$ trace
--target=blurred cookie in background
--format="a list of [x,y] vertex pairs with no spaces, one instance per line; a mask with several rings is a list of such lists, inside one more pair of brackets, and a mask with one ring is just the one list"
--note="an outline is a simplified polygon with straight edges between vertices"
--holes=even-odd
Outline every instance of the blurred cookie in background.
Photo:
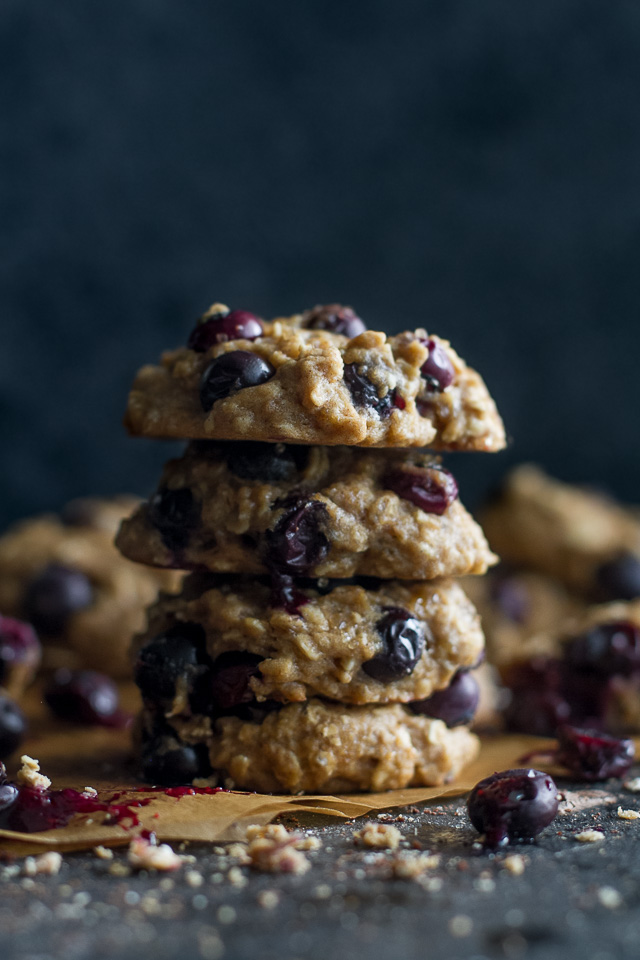
[[90,498],[73,501],[57,515],[49,514],[15,523],[0,539],[0,614],[25,620],[33,626],[43,646],[43,666],[47,669],[88,667],[117,678],[130,676],[129,647],[132,635],[144,627],[146,607],[156,599],[159,590],[172,591],[177,589],[181,576],[177,572],[156,570],[125,560],[114,547],[113,538],[119,524],[139,503],[135,498],[127,496],[104,500]]

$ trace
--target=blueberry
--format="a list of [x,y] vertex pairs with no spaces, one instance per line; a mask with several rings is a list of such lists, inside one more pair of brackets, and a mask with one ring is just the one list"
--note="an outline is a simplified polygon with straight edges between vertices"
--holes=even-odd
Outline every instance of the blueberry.
[[[18,748],[24,737],[27,727],[26,719],[17,704],[6,695],[0,693],[0,759],[4,760]],[[0,807],[2,802],[0,799]]]
[[211,673],[211,688],[214,712],[226,711],[255,700],[255,696],[250,685],[251,678],[260,676],[259,665],[263,658],[256,655],[244,652],[229,651],[218,656],[214,662]]
[[262,336],[264,331],[262,320],[254,314],[244,310],[234,310],[207,315],[201,319],[191,333],[188,342],[188,348],[198,352],[205,352],[214,345],[236,339],[254,340]]
[[400,497],[409,501],[428,514],[442,515],[447,509],[458,497],[458,488],[455,480],[451,473],[443,468],[424,468],[409,465],[390,471],[384,476],[383,483],[384,487],[393,491]]
[[299,615],[301,608],[309,602],[309,598],[299,590],[295,582],[292,577],[281,574],[272,575],[270,605],[275,608],[282,608],[288,613],[293,616]]
[[170,551],[179,551],[187,545],[192,531],[196,528],[200,520],[201,506],[195,499],[191,490],[187,487],[175,489],[165,488],[159,490],[151,499],[149,506],[148,516],[151,523],[160,533],[164,544]]
[[232,443],[226,458],[228,468],[236,476],[242,479],[266,483],[289,483],[295,480],[308,464],[309,448],[302,446],[253,442]]
[[90,606],[93,601],[93,589],[87,576],[82,572],[60,564],[51,564],[38,574],[27,586],[23,603],[25,618],[31,623],[38,633],[54,636],[63,634],[69,619],[73,614]]
[[184,685],[184,693],[192,691],[198,677],[207,671],[208,658],[204,649],[205,643],[205,635],[202,627],[194,623],[179,623],[157,636],[139,650],[134,667],[134,678],[144,698],[168,707],[172,704],[177,692],[178,682]]
[[201,743],[194,746],[182,743],[170,735],[160,735],[148,741],[142,748],[142,778],[152,784],[170,787],[191,784],[194,779],[209,776],[211,769],[206,749]]
[[35,669],[40,659],[41,653],[41,646],[31,625],[12,618],[0,616],[0,684],[6,681],[13,666],[25,664],[30,665]]
[[476,830],[485,835],[485,845],[493,848],[511,842],[521,842],[530,841],[553,821],[558,811],[558,791],[553,779],[545,773],[532,769],[515,769],[494,774],[479,782],[469,796],[467,805],[470,819]]
[[458,671],[446,689],[437,691],[425,700],[412,702],[408,705],[414,713],[442,720],[450,728],[469,723],[473,719],[479,702],[480,692],[478,684],[472,674],[466,671]]
[[359,371],[357,363],[345,364],[343,377],[350,391],[354,404],[360,407],[367,407],[376,411],[381,419],[385,419],[389,417],[395,404],[396,390],[390,390],[383,397],[379,396],[377,387],[364,373]]
[[310,329],[323,330],[342,335],[349,338],[353,338],[368,329],[361,318],[349,307],[344,307],[339,304],[333,304],[324,306],[318,306],[311,310],[305,312],[303,319],[304,326]]
[[583,730],[570,726],[564,726],[558,732],[559,747],[556,755],[558,763],[570,771],[573,776],[584,781],[593,782],[605,780],[611,777],[622,777],[626,775],[633,763],[635,755],[635,749],[632,739],[620,739],[588,730]]
[[496,604],[502,614],[509,620],[518,624],[525,624],[530,612],[530,596],[525,584],[515,576],[496,574],[490,582],[490,595],[492,602]]
[[264,383],[275,375],[276,370],[270,363],[256,354],[246,351],[238,350],[222,354],[213,360],[205,369],[200,382],[200,400],[203,411],[209,412],[216,401],[224,398],[237,391]]
[[388,607],[383,617],[376,623],[376,627],[383,641],[384,650],[371,659],[363,663],[362,668],[372,678],[382,683],[390,683],[410,675],[421,657],[426,645],[425,635],[426,631],[425,624],[403,608]]
[[640,557],[629,553],[625,553],[602,565],[595,573],[597,599],[602,601],[617,600],[631,600],[640,596]]
[[62,668],[56,671],[44,691],[44,697],[48,705],[55,715],[62,719],[93,725],[114,725],[114,721],[121,716],[117,685],[108,676],[89,670],[70,670]]
[[629,675],[640,668],[640,630],[634,623],[623,621],[598,624],[583,634],[570,640],[564,648],[565,660],[577,670],[595,671],[602,675]]
[[327,509],[322,501],[303,495],[294,494],[283,502],[277,503],[275,507],[283,507],[284,511],[272,531],[267,531],[267,545],[266,558],[268,566],[272,569],[290,575],[305,575],[311,568],[325,559],[329,551],[329,541],[321,529],[327,519]]
[[430,338],[422,341],[429,350],[429,356],[421,368],[421,373],[427,382],[428,391],[441,392],[450,386],[455,377],[455,372],[451,361],[445,349],[436,341]]

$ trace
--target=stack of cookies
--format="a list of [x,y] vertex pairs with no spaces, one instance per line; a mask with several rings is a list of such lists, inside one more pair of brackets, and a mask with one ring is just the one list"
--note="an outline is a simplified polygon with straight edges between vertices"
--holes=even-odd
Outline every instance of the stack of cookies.
[[271,322],[215,303],[200,320],[185,347],[163,355],[161,365],[141,369],[128,399],[127,426],[134,435],[189,440],[184,456],[167,464],[157,493],[122,524],[116,543],[127,557],[145,564],[190,571],[179,595],[165,596],[150,608],[148,628],[135,642],[135,676],[145,704],[138,728],[143,775],[153,783],[170,784],[199,781],[265,792],[326,792],[376,790],[438,784],[452,778],[477,752],[477,739],[468,729],[478,695],[470,670],[482,660],[484,640],[477,613],[454,578],[483,572],[495,561],[482,532],[460,503],[455,479],[432,454],[416,449],[497,451],[505,445],[503,425],[481,378],[443,341],[420,330],[390,337],[370,330],[352,310],[335,304]]

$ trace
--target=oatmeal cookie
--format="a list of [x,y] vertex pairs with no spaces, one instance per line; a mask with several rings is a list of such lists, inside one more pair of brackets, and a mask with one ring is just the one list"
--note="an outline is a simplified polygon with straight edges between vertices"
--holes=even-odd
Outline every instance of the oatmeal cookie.
[[388,337],[384,333],[366,330],[363,323],[335,323],[331,318],[344,309],[335,305],[267,323],[251,314],[214,304],[193,332],[187,346],[164,354],[160,366],[145,366],[139,371],[130,394],[125,422],[131,434],[164,438],[245,440],[330,445],[391,446],[431,446],[438,449],[496,451],[505,447],[504,427],[482,378],[461,360],[447,341],[427,334],[423,329]]
[[571,589],[594,600],[632,599],[640,594],[640,518],[633,510],[623,507],[601,494],[554,480],[532,465],[522,465],[511,472],[500,495],[486,508],[480,518],[491,545],[505,561],[554,577]]
[[206,726],[196,721],[173,722],[159,731],[155,717],[147,710],[143,717],[142,769],[144,778],[151,782],[180,782],[210,776],[227,787],[265,792],[308,793],[333,793],[398,789],[410,786],[439,785],[453,779],[478,753],[478,739],[464,727],[449,729],[442,721],[415,714],[405,705],[347,706],[314,698],[301,704],[290,704],[254,720],[225,715]]
[[159,589],[177,588],[179,580],[177,573],[144,568],[123,558],[112,543],[113,533],[123,516],[137,502],[131,497],[114,502],[75,501],[60,516],[48,515],[17,523],[0,538],[0,613],[12,616],[23,617],[33,625],[42,641],[45,667],[89,667],[117,677],[130,675],[128,651],[132,635],[144,626],[144,608],[156,599]]
[[116,544],[128,558],[155,566],[237,573],[263,573],[273,569],[298,576],[347,578],[356,575],[412,580],[483,573],[497,558],[491,553],[481,530],[459,501],[456,480],[431,457],[416,451],[380,450],[375,452],[352,448],[202,441],[189,447],[184,457],[167,463],[158,492],[122,525]]
[[163,597],[150,609],[148,630],[134,641],[137,652],[135,677],[145,699],[162,704],[167,715],[232,708],[248,700],[302,701],[316,694],[351,704],[418,701],[447,686],[457,670],[474,666],[483,652],[483,637],[476,611],[456,582],[447,580],[430,582],[374,581],[363,584],[340,581],[291,581],[270,586],[267,580],[195,574],[186,579],[181,595]]

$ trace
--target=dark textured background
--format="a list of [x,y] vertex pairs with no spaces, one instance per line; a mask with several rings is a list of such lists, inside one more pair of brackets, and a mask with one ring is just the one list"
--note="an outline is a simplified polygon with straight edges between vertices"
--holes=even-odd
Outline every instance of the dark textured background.
[[0,6],[0,314],[3,334],[0,361],[0,419],[4,452],[0,484],[0,523],[87,492],[151,489],[169,446],[127,439],[119,425],[128,385],[137,366],[183,340],[197,314],[215,299],[270,315],[337,299],[354,305],[371,326],[395,330],[420,323],[449,338],[464,356],[484,373],[515,440],[507,455],[464,457],[455,467],[471,502],[514,460],[534,457],[562,476],[608,485],[621,496],[637,498],[640,464],[636,443],[640,208],[640,6],[634,1],[518,0],[324,0],[320,3],[192,0],[111,0],[103,5],[79,0],[5,0]]

